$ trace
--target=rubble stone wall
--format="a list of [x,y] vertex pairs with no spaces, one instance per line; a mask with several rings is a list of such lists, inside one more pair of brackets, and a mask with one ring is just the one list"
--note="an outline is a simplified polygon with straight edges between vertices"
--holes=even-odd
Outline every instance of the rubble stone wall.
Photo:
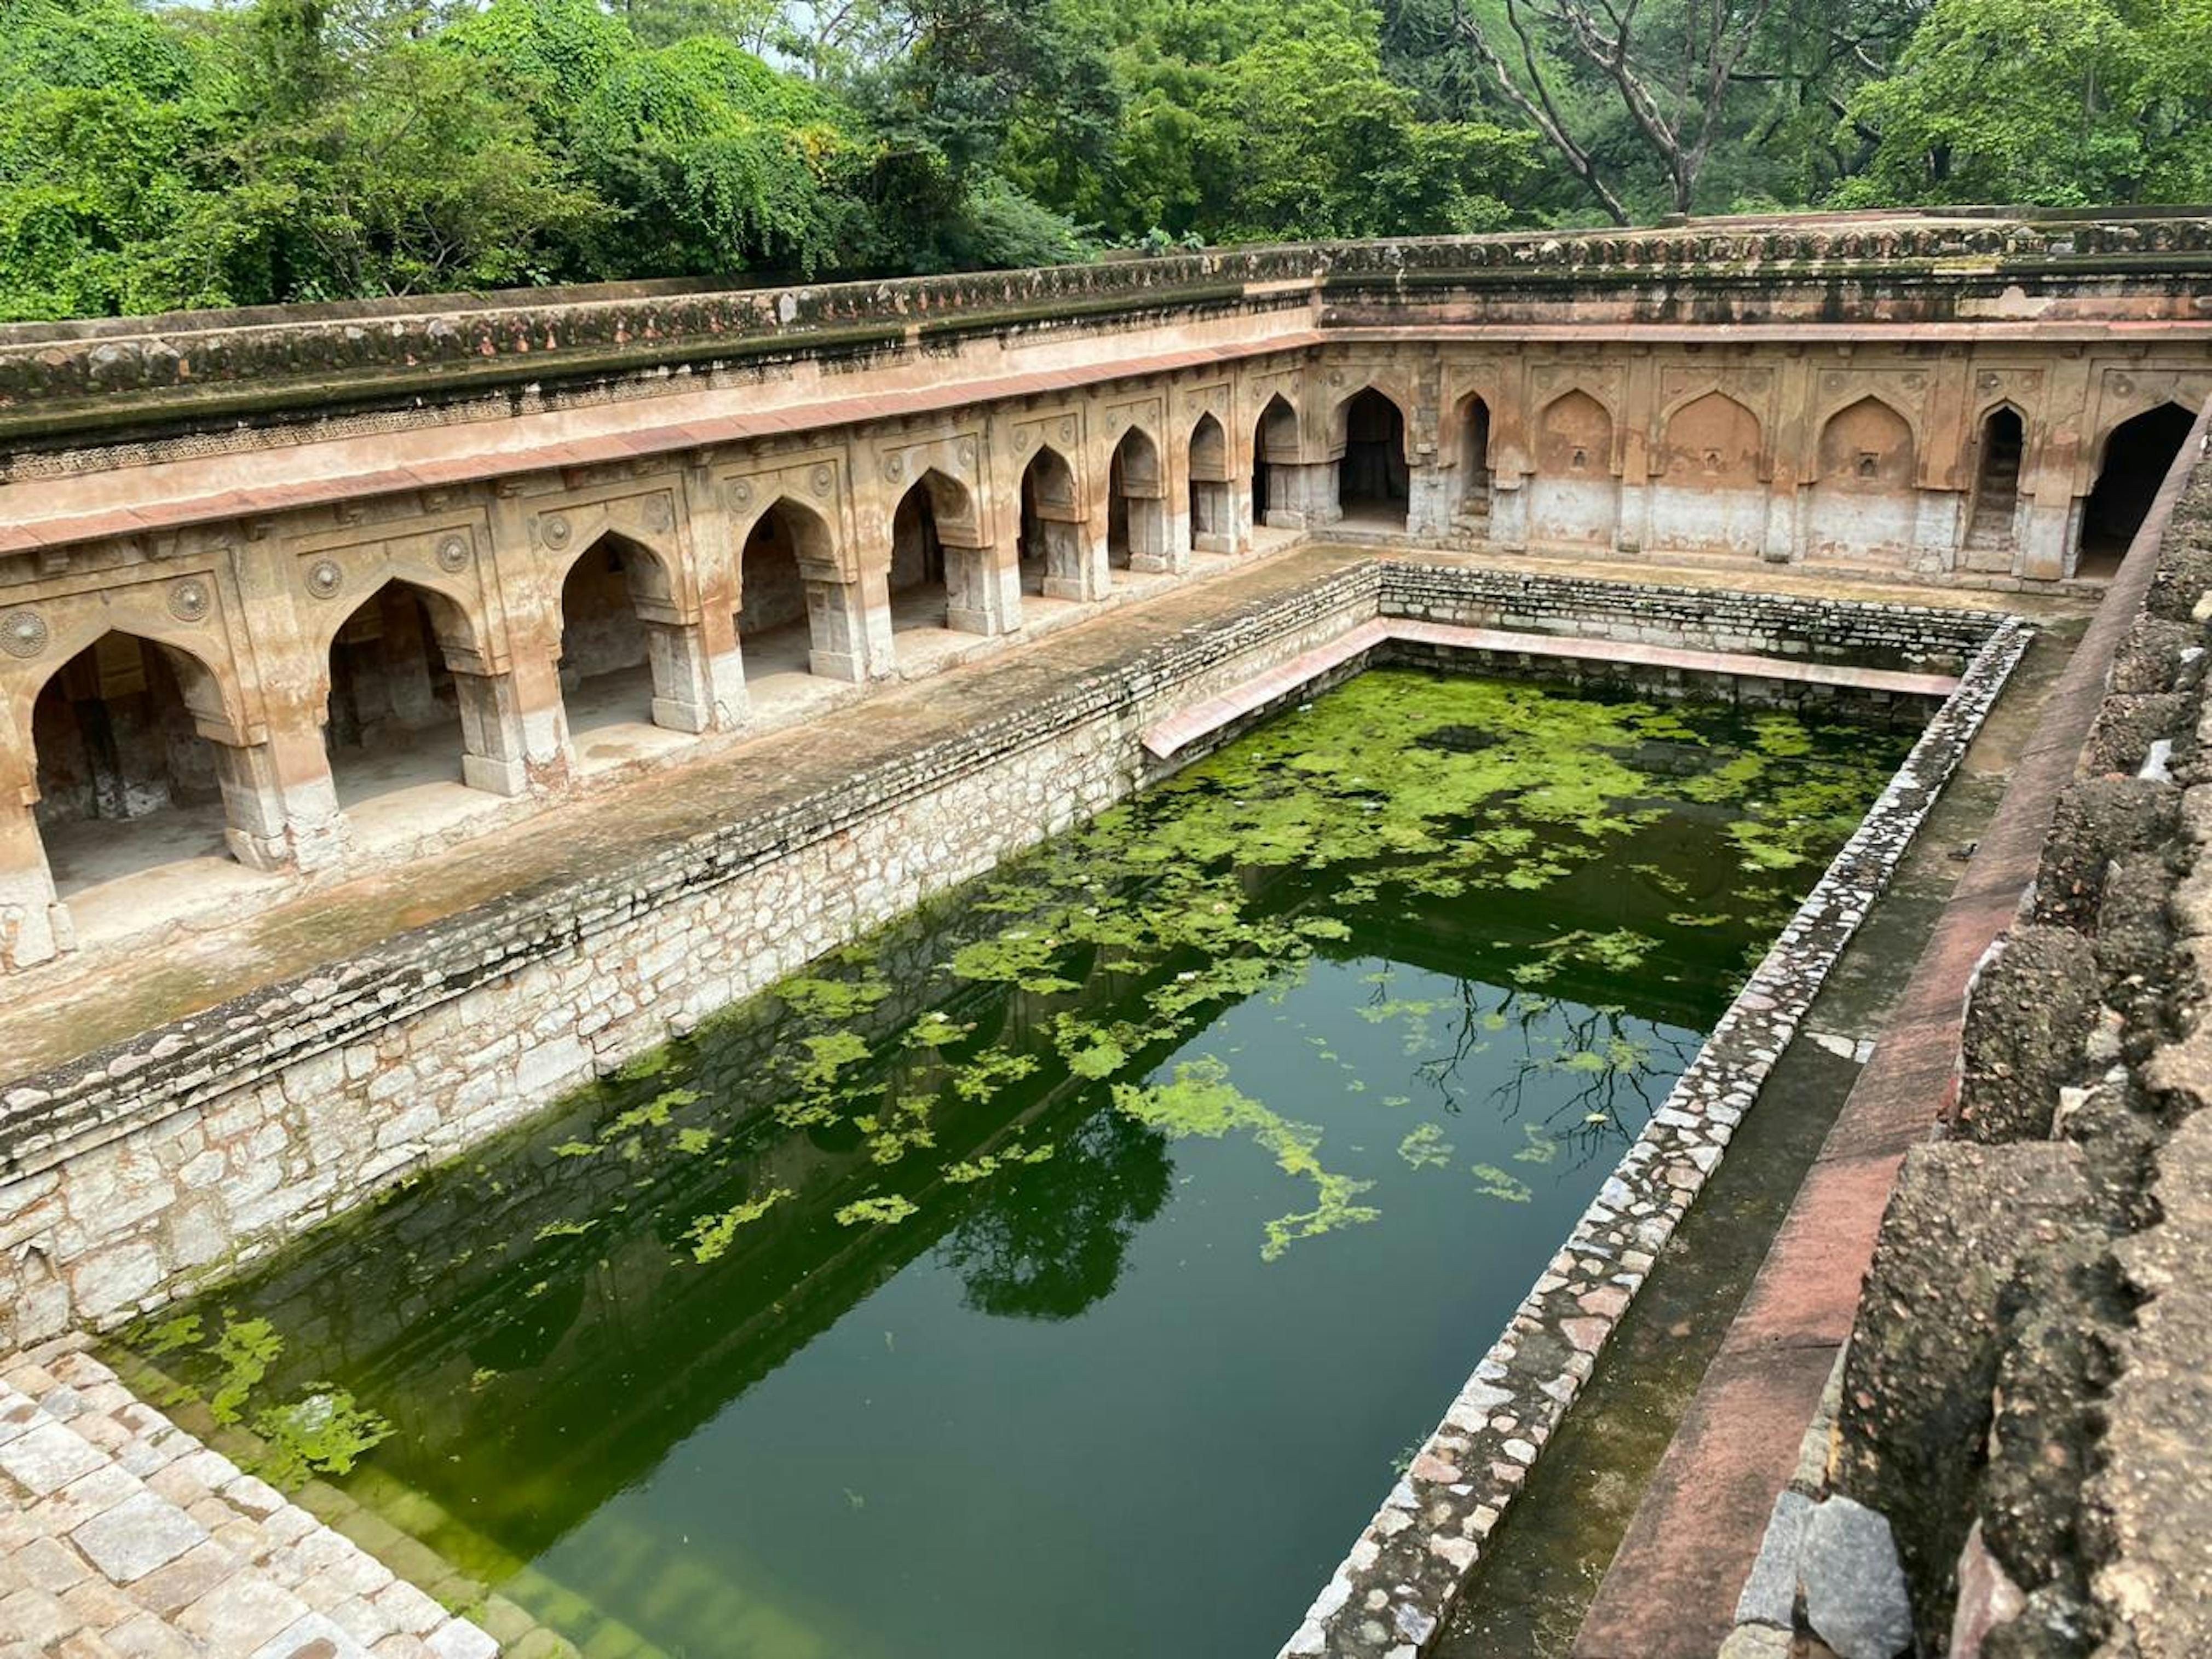
[[1961,1659],[2175,1659],[2212,1651],[2212,1576],[2205,1571],[2206,1492],[2212,1488],[2212,694],[2206,647],[2212,616],[2212,470],[2202,419],[2168,486],[2172,516],[2107,603],[2127,607],[2100,707],[2015,921],[1981,963],[1966,1011],[1960,1068],[1943,1139],[1910,1152],[1887,1212],[1845,1363],[1828,1488],[1887,1519],[1903,1570],[1917,1654]]

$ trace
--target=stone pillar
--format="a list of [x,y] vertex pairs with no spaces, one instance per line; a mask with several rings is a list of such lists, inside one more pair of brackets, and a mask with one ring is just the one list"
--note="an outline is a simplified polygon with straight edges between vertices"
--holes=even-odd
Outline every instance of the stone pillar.
[[891,604],[889,570],[866,571],[853,587],[863,624],[861,637],[866,675],[871,678],[887,678],[896,672],[895,628]]
[[1508,550],[1526,551],[1528,543],[1528,493],[1527,476],[1493,472],[1489,534],[1491,542]]
[[1760,554],[1763,562],[1771,563],[1790,563],[1797,553],[1799,540],[1797,491],[1793,488],[1776,488],[1769,492],[1766,523]]
[[31,805],[31,786],[24,785],[0,793],[0,972],[14,971],[42,963],[74,946],[74,934],[66,909],[58,900]]
[[[805,586],[810,634],[810,672],[818,676],[856,684],[868,679],[879,662],[887,670],[890,659],[890,627],[887,582],[878,578],[879,602],[872,612],[862,580],[848,581],[806,578]],[[880,632],[880,647],[873,637]]]
[[644,626],[654,693],[651,706],[653,722],[662,728],[696,734],[713,729],[715,724],[714,684],[702,623],[646,621]]
[[713,714],[712,729],[719,731],[743,730],[750,719],[750,701],[735,611],[726,603],[709,603],[703,611],[700,625],[702,642],[705,652],[708,697]]
[[1431,462],[1409,470],[1409,496],[1407,526],[1409,534],[1443,538],[1450,534],[1458,479],[1458,468],[1447,469]]
[[1267,523],[1273,527],[1310,529],[1339,522],[1343,516],[1338,491],[1338,467],[1334,460],[1309,463],[1270,463]]
[[1234,554],[1240,542],[1236,501],[1238,495],[1227,480],[1194,479],[1191,488],[1187,544],[1194,551],[1217,554]]
[[1001,634],[1018,624],[1019,576],[1018,561],[1000,556],[997,550],[988,546],[960,546],[942,544],[947,604],[946,627],[951,629],[988,635]]
[[1181,568],[1180,553],[1185,544],[1181,537],[1170,538],[1165,500],[1159,496],[1130,495],[1125,498],[1131,571],[1135,573],[1165,574]]
[[463,730],[463,778],[467,786],[509,798],[526,794],[529,783],[527,744],[513,674],[479,673],[457,668],[453,670]]
[[1109,583],[1108,548],[1103,534],[1094,535],[1079,518],[1061,519],[1050,516],[1050,509],[1040,507],[1039,527],[1045,550],[1046,574],[1042,586],[1044,597],[1088,602],[1104,597]]
[[[297,806],[301,842],[312,842],[319,852],[333,840],[339,818],[325,756],[319,763],[319,780],[297,778],[289,792],[282,778],[273,743],[240,744],[217,739],[211,742],[226,822],[224,835],[228,851],[241,863],[258,870],[280,871],[300,866],[289,806]],[[305,762],[305,744],[288,744],[288,760]],[[331,837],[319,833],[324,822],[334,826]]]

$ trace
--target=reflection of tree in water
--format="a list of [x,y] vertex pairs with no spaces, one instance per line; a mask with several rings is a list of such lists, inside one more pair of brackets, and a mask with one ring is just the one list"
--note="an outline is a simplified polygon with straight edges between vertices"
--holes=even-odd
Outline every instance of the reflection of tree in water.
[[[1462,1109],[1457,1086],[1462,1068],[1469,1059],[1491,1048],[1492,1038],[1509,1034],[1518,1036],[1522,1051],[1504,1079],[1486,1091],[1486,1103],[1505,1121],[1522,1119],[1530,1082],[1570,1072],[1580,1079],[1578,1086],[1541,1115],[1540,1121],[1572,1154],[1568,1168],[1579,1168],[1595,1154],[1634,1136],[1662,1102],[1650,1092],[1653,1081],[1663,1078],[1668,1089],[1693,1057],[1699,1041],[1668,1036],[1661,1026],[1615,1007],[1595,1007],[1528,996],[1519,990],[1462,978],[1456,985],[1460,1004],[1449,1050],[1419,1062],[1415,1074],[1438,1091],[1448,1112]],[[1562,1057],[1580,1053],[1599,1056],[1604,1063],[1588,1069],[1564,1066]]]
[[1078,1127],[1057,1139],[1053,1158],[994,1176],[988,1194],[939,1245],[939,1258],[963,1276],[967,1305],[981,1312],[1002,1316],[1059,1320],[1074,1317],[1115,1289],[1128,1244],[1137,1228],[1158,1212],[1170,1191],[1173,1168],[1166,1137],[1112,1109],[1097,1110]]

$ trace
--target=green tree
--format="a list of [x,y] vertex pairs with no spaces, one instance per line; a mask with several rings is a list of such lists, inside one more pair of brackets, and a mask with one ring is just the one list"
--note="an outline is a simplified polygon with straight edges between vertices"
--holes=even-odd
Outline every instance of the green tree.
[[[1867,172],[1847,186],[1839,200],[1861,204],[1889,202],[2025,202],[2059,206],[2132,199],[2149,165],[2150,116],[2160,93],[2144,37],[2118,0],[1938,0],[1890,77],[1867,84],[1850,102],[1848,119],[1880,135]],[[2208,64],[2200,56],[2193,79],[2201,86]]]

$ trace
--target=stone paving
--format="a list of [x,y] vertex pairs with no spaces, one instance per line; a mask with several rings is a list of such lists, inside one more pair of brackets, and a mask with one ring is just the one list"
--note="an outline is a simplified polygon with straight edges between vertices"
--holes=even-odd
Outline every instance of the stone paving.
[[136,1397],[109,1369],[69,1339],[0,1361],[0,1659],[492,1659],[498,1644],[330,1528]]

